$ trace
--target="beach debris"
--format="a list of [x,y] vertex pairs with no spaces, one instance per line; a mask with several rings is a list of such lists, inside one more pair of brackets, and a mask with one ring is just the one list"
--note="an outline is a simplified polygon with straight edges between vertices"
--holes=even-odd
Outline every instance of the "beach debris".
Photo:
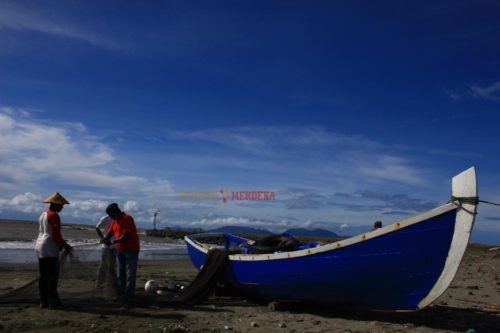
[[163,328],[163,332],[166,333],[182,333],[190,331],[189,328],[186,327],[179,323],[175,323]]
[[253,327],[258,327],[259,326],[257,322],[253,321],[251,323],[250,321],[250,326]]
[[170,291],[175,291],[177,288],[177,283],[175,281],[169,280],[171,281],[168,281],[166,285],[166,289]]
[[280,322],[279,324],[278,322],[278,327],[281,328],[286,328],[287,327],[286,323],[282,322]]
[[224,325],[224,330],[232,330],[232,327],[229,325]]
[[295,300],[280,300],[278,301],[272,301],[268,303],[268,311],[272,312],[277,311],[288,310],[296,308],[301,305],[301,301]]
[[148,280],[145,284],[144,288],[147,293],[156,293],[159,288],[159,284],[154,280]]

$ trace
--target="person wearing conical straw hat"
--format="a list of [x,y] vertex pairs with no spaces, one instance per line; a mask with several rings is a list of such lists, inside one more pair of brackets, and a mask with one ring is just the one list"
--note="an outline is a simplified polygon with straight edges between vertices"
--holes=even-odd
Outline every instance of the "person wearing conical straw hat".
[[57,291],[59,272],[59,253],[62,248],[69,253],[72,248],[62,237],[61,232],[61,221],[58,213],[62,210],[64,205],[69,203],[60,193],[56,192],[44,200],[44,203],[50,203],[49,209],[41,214],[39,220],[39,234],[35,246],[36,251],[39,263],[39,276],[40,308],[52,307],[57,307],[62,304]]

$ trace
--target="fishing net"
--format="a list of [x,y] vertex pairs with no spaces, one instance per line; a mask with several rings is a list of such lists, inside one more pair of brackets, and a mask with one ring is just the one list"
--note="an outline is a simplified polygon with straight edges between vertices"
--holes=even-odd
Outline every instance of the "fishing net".
[[[115,281],[109,274],[102,284],[97,284],[97,273],[100,262],[96,260],[96,251],[90,251],[84,247],[74,247],[70,254],[62,253],[60,256],[58,293],[64,304],[70,303],[87,306],[100,306],[104,303],[114,303],[116,296]],[[204,266],[192,281],[183,281],[184,286],[176,283],[158,294],[148,294],[141,288],[137,288],[134,305],[152,306],[150,305],[166,306],[184,304],[196,304],[204,301],[213,294],[214,290],[223,279],[224,273],[228,260],[228,251],[214,249],[209,252]],[[5,288],[0,293],[0,304],[36,304],[40,302],[38,286],[38,265],[34,264],[27,270],[22,271],[25,283],[18,284],[13,287]],[[12,266],[10,273],[13,277],[16,273],[16,267]],[[2,273],[9,269],[4,267]]]
[[[59,266],[59,279],[58,290],[59,294],[62,299],[84,297],[105,300],[112,300],[116,295],[114,281],[110,278],[106,278],[105,283],[96,289],[96,280],[99,263],[96,259],[96,253],[87,246],[73,247],[72,252],[68,254],[64,252],[60,255]],[[34,264],[30,266],[14,265],[2,268],[2,272],[11,277],[11,281],[3,281],[4,286],[0,292],[0,303],[39,303],[38,274],[38,264]]]

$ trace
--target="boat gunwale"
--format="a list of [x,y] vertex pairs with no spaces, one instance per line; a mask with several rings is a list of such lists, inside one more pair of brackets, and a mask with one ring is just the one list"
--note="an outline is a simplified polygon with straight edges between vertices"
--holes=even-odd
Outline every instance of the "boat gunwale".
[[[321,253],[341,249],[350,246],[403,229],[430,219],[458,208],[455,203],[448,203],[431,210],[421,213],[381,228],[364,233],[339,241],[322,245],[312,248],[294,251],[266,254],[237,254],[229,255],[229,260],[234,261],[260,261],[277,260],[304,257],[310,256]],[[224,233],[202,233],[200,234],[188,235],[183,239],[192,246],[203,253],[207,253],[212,247],[206,245],[196,241],[193,237],[199,237],[222,236]]]

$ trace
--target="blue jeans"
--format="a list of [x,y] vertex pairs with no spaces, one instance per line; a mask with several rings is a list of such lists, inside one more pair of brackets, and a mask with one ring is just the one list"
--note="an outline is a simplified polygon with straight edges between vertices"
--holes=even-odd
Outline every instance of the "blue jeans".
[[117,285],[117,295],[119,300],[124,300],[133,298],[135,291],[136,277],[139,251],[134,252],[118,252],[119,271]]

